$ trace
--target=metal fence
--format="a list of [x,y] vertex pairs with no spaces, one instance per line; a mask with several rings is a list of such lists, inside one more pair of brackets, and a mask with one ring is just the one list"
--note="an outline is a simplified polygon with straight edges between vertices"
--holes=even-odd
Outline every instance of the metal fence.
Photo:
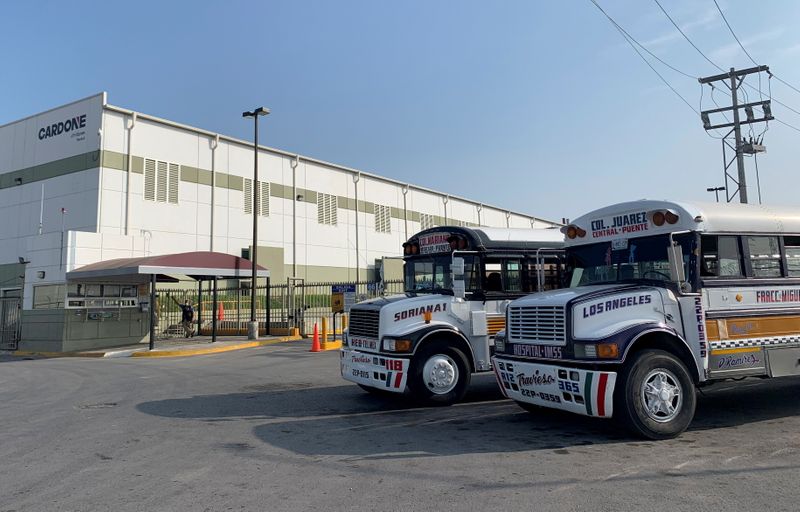
[[[325,317],[332,321],[333,315],[331,304],[333,287],[347,285],[354,287],[357,302],[385,295],[403,292],[403,281],[324,282],[307,283],[302,280],[289,279],[286,283],[261,285],[256,287],[256,317],[264,334],[269,326],[270,334],[282,334],[296,326],[302,334],[312,333],[314,323]],[[183,288],[158,288],[156,304],[156,336],[160,339],[185,336],[180,305],[188,301],[194,309],[193,332],[210,333],[213,315],[217,315],[217,328],[220,335],[247,335],[247,324],[250,319],[251,289],[247,286],[235,286],[217,287],[217,306],[214,310],[213,291],[209,282],[195,289]]]
[[0,298],[0,350],[17,350],[21,332],[21,323],[20,319],[21,307],[21,298]]

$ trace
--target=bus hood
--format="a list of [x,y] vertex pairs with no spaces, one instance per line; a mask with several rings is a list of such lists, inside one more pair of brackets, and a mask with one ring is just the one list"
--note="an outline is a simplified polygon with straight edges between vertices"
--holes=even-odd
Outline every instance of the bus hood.
[[380,297],[360,302],[352,307],[354,309],[380,309],[387,305],[400,301],[401,301],[411,298],[405,294],[397,294],[389,296]]
[[663,324],[665,320],[664,295],[670,293],[665,289],[634,283],[614,283],[605,285],[594,285],[539,293],[512,302],[508,307],[509,312],[507,330],[509,341],[516,343],[545,344],[563,347],[569,339],[590,340],[603,338],[638,325]]
[[613,284],[585,286],[573,288],[559,289],[542,292],[527,296],[516,300],[511,303],[512,306],[562,306],[576,298],[598,294],[614,289],[621,289],[627,286],[616,283]]
[[351,309],[351,324],[350,334],[356,337],[360,336],[375,339],[381,339],[385,334],[394,335],[408,333],[426,325],[425,314],[431,313],[431,324],[452,324],[454,320],[452,314],[452,304],[456,300],[452,295],[436,294],[407,295],[404,294],[378,298],[356,304]]

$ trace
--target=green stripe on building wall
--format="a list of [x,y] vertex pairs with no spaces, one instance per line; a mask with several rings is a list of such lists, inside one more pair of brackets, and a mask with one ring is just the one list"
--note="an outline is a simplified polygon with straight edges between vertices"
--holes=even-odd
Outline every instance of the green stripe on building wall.
[[100,167],[101,163],[101,151],[92,151],[89,152],[18,170],[0,174],[0,189],[13,187],[18,185],[36,182]]
[[[312,190],[304,189],[297,189],[299,195],[303,196],[302,200],[307,203],[317,204],[317,192]],[[291,195],[290,198],[291,200]]]
[[115,169],[120,170],[127,171],[127,160],[126,155],[117,152],[104,150],[106,151],[102,151],[101,163],[102,167]]
[[181,181],[192,183],[198,183],[198,169],[194,167],[182,165],[180,167],[180,177]]
[[[31,167],[0,174],[0,189],[12,187],[100,167],[127,172],[128,155],[110,150],[102,150],[89,152]],[[180,165],[180,179],[184,182],[210,186],[212,182],[212,174],[210,170],[184,165]],[[244,177],[216,171],[216,187],[240,191],[244,191]],[[278,183],[270,183],[270,196],[294,201],[292,187]],[[307,189],[297,188],[297,194],[302,196],[302,202],[313,204],[317,202],[317,191]],[[357,203],[354,198],[337,196],[337,205],[339,209],[354,211]],[[131,155],[131,172],[143,175],[145,157]],[[374,214],[375,203],[362,200],[358,200],[358,212]],[[391,207],[391,217],[402,220],[406,219],[402,208]],[[407,210],[407,220],[420,223],[420,211]],[[439,225],[444,225],[444,216],[434,216],[434,222]],[[478,227],[476,223],[466,222],[468,226]]]

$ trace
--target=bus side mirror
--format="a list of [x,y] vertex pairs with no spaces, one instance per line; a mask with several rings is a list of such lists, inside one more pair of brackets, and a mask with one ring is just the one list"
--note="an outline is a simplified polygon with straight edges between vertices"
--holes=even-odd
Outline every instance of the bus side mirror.
[[683,254],[682,247],[678,243],[673,241],[671,245],[668,249],[668,260],[671,280],[678,283],[685,283],[685,275],[683,261]]
[[463,258],[459,257],[452,257],[451,270],[454,276],[463,276],[465,269],[465,263]]
[[453,291],[453,295],[457,298],[464,299],[466,294],[465,283],[464,279],[454,279],[452,287]]
[[459,257],[453,257],[451,263],[452,290],[455,297],[463,299],[466,295],[465,284],[463,277],[465,269],[465,263],[463,258]]

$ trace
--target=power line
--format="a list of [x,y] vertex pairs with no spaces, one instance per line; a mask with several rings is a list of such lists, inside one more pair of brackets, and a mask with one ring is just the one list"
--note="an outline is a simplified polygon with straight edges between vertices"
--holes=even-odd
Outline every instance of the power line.
[[[695,80],[699,78],[672,65],[656,55],[634,37],[626,30],[598,4],[597,0],[590,0],[593,4],[608,20],[620,33],[626,41],[634,50],[637,54],[665,84],[674,93],[699,116],[699,113],[652,65],[642,54],[636,47],[637,46],[659,62],[670,69],[686,77]],[[708,61],[718,69],[724,72],[724,70],[711,60],[693,43],[668,14],[657,0],[653,0],[658,4],[662,11],[688,42]],[[769,98],[775,103],[782,106],[795,114],[800,115],[800,110],[795,109],[773,97],[770,89]],[[800,132],[800,128],[794,126],[779,119],[774,120],[790,128]],[[788,86],[800,92],[800,90],[795,88],[781,79],[773,73],[770,75]],[[745,81],[742,83],[754,91],[761,93],[760,88],[756,88]],[[716,103],[712,90],[712,100]],[[707,132],[706,133],[713,138],[717,138]]]
[[[701,92],[699,104],[699,109],[702,113],[703,107],[703,103],[704,91],[702,83],[700,87]],[[715,131],[720,136],[715,136],[707,131],[705,132],[711,137],[720,140],[724,138],[724,136],[720,135],[716,129]],[[720,106],[715,103],[717,102],[713,98],[713,86],[712,89],[712,100],[718,108]],[[726,118],[727,121],[727,115]]]
[[665,66],[678,73],[686,77],[696,80],[698,77],[685,72],[671,65],[653,53],[632,36],[611,17],[595,0],[590,0],[622,34],[634,42],[642,49],[655,59]]
[[747,51],[739,39],[736,35],[716,0],[713,0],[721,16],[728,28],[734,38],[739,45],[743,52],[744,52],[754,65],[758,66],[759,64]]
[[[708,84],[711,88],[711,97],[712,101],[718,109],[720,106],[716,100],[714,96],[714,91],[715,93],[716,89],[713,85],[714,84]],[[730,122],[730,120],[727,115],[723,112],[721,112],[722,115],[726,122]]]
[[798,132],[800,132],[800,128],[797,127],[783,121],[777,118],[775,118],[774,121],[784,125]]
[[680,33],[700,55],[706,60],[719,70],[725,72],[722,68],[715,63],[704,53],[698,48],[695,44],[683,31],[679,26],[667,12],[663,7],[658,0],[653,0],[658,6],[664,14]]
[[[654,0],[654,1],[665,15],[675,27],[699,54],[720,71],[725,72],[724,70],[703,53],[687,35],[683,31],[672,18],[663,7],[658,0]],[[771,100],[796,114],[800,115],[800,110],[795,109],[780,101],[770,96]],[[789,84],[773,73],[770,74],[774,77],[800,94],[800,90]],[[757,92],[761,95],[762,93],[761,89],[753,86],[743,80],[744,85]],[[734,34],[735,39],[741,44],[738,39]],[[755,62],[749,54],[745,51],[750,58]],[[782,123],[791,127],[793,127],[787,123]],[[726,25],[728,21],[725,19]]]
[[799,93],[800,93],[800,89],[799,89],[787,82],[782,79],[778,76],[773,73],[771,74],[774,78],[788,87]]
[[[754,65],[758,66],[759,65],[755,59],[751,56],[735,33],[720,7],[717,0],[713,0],[721,16],[729,30],[731,34],[739,45],[742,50],[745,54],[751,61]],[[773,73],[770,75],[783,84],[790,88],[796,92],[800,93],[800,89],[796,87],[782,79],[778,76]]]
[[[797,110],[778,100],[771,96],[770,100],[782,106],[795,113],[796,114],[800,115],[800,111]],[[744,85],[754,90],[758,90],[755,87],[744,81]]]
[[[637,40],[636,45],[631,41],[635,41],[634,37],[629,36],[626,31],[619,26],[602,8],[597,2],[596,0],[590,0],[611,22],[615,26],[626,41],[634,50],[637,54],[657,76],[661,79],[663,83],[689,107],[696,115],[700,116],[700,112],[691,105],[654,67],[642,54],[636,46],[637,45],[641,46],[641,44]],[[679,71],[681,74],[694,78],[687,74]],[[642,46],[642,48],[649,53],[649,51]],[[670,66],[668,66],[672,69],[678,70]],[[659,61],[663,62],[660,58]]]

